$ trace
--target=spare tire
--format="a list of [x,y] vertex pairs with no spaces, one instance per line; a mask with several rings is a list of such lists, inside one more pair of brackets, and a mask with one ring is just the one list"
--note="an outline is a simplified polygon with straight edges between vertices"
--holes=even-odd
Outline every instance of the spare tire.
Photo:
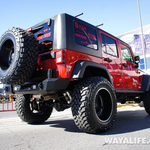
[[37,64],[38,54],[38,45],[36,40],[34,34],[25,30],[18,28],[15,27],[8,29],[2,36],[0,40],[0,81],[4,84],[16,85],[20,85],[24,83],[29,80],[35,70]]

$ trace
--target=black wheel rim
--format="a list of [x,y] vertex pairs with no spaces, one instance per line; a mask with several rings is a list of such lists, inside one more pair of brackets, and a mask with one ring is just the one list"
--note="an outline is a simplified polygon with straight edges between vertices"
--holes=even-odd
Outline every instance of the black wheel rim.
[[102,88],[98,90],[95,96],[95,101],[94,101],[95,103],[94,108],[96,115],[96,116],[98,119],[99,120],[103,122],[107,122],[110,118],[112,113],[112,110],[113,106],[111,93],[105,88]]
[[14,47],[12,47],[8,58],[8,66],[10,66],[13,61],[14,57]]
[[12,40],[11,39],[7,39],[3,44],[1,49],[0,52],[0,68],[5,71],[6,70],[8,69],[11,64],[14,57],[14,44]]

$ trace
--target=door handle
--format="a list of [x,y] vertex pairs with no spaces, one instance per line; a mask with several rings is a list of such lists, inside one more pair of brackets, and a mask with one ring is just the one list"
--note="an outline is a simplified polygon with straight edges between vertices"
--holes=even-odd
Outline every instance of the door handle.
[[112,62],[112,60],[108,58],[105,58],[105,61]]
[[125,63],[124,62],[123,66],[127,67],[129,66]]

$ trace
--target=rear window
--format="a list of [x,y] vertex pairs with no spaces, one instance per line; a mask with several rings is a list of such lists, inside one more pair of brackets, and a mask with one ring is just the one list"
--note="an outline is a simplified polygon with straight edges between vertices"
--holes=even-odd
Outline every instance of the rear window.
[[47,23],[44,24],[40,26],[41,28],[39,31],[34,34],[38,42],[39,49],[39,53],[47,52],[48,51],[52,50],[53,40],[53,36],[54,22],[52,22],[51,26],[48,26]]
[[75,40],[77,44],[90,48],[97,50],[98,46],[97,47],[97,42],[96,31],[93,29],[89,27],[84,25],[77,22],[74,22],[74,26],[75,30],[74,29],[75,35]]

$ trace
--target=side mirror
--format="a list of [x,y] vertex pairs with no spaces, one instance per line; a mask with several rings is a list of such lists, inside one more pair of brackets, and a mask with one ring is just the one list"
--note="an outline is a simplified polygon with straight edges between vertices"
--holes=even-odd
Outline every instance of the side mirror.
[[136,64],[140,63],[140,57],[138,56],[133,57],[135,58],[135,62]]
[[139,66],[140,61],[140,57],[139,56],[135,56],[134,58],[135,60],[136,68],[140,67]]

